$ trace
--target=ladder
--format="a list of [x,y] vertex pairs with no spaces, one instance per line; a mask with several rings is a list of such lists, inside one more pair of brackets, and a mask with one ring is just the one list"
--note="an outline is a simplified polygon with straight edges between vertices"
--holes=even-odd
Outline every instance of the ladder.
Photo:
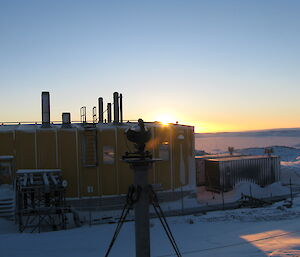
[[95,128],[91,127],[86,127],[84,128],[83,137],[83,142],[82,140],[83,146],[83,163],[84,167],[96,167],[98,164],[97,144],[97,131]]

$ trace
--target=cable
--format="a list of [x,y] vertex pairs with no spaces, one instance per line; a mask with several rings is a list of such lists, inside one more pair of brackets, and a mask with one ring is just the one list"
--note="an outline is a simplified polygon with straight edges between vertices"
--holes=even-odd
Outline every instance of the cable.
[[[208,248],[198,250],[194,250],[182,252],[184,254],[190,254],[195,253],[208,251],[220,249],[232,247],[248,244],[255,242],[260,241],[266,240],[283,236],[296,233],[299,233],[300,231],[292,231],[290,232],[285,233],[278,235],[276,235],[264,238],[257,239],[255,240],[238,243],[221,246]],[[159,255],[155,257],[163,257],[176,256],[173,254],[166,254],[164,255]]]
[[156,214],[158,217],[166,233],[168,238],[172,245],[175,252],[178,257],[182,257],[182,256],[179,249],[174,237],[168,224],[164,214],[159,204],[158,199],[158,198],[152,187],[153,186],[149,186],[150,192],[151,194],[150,199]]
[[177,245],[174,238],[172,234],[168,229],[168,228],[162,219],[162,216],[161,218],[160,214],[154,204],[153,206],[155,211],[166,233],[169,240],[170,241],[177,256],[181,257],[183,255],[181,255]]
[[128,208],[127,203],[126,203],[123,208],[122,213],[118,222],[115,232],[108,248],[106,252],[105,257],[108,257],[111,250],[121,230],[123,224],[128,214],[130,209]]

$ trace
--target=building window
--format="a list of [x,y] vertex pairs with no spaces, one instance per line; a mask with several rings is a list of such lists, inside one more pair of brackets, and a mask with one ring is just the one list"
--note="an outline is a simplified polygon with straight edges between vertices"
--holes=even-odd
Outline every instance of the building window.
[[167,141],[163,141],[165,142],[161,142],[159,146],[159,158],[163,160],[169,160],[169,142]]
[[113,164],[115,160],[115,152],[113,147],[111,146],[104,146],[103,149],[103,163],[106,164]]

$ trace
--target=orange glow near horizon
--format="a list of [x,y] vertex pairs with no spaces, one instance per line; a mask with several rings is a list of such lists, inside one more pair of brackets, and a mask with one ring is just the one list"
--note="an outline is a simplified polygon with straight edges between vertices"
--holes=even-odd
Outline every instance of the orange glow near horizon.
[[[227,120],[229,121],[225,123],[223,119],[218,122],[206,121],[196,121],[188,118],[182,117],[184,115],[175,115],[172,113],[165,112],[165,113],[155,115],[154,118],[149,116],[149,120],[161,122],[163,125],[167,125],[170,123],[175,123],[178,121],[179,124],[194,126],[195,128],[195,133],[206,133],[229,132],[241,132],[257,130],[271,129],[282,128],[279,124],[268,122],[270,123],[262,122],[252,122],[241,119],[238,121]],[[286,126],[292,128],[299,127],[296,123],[294,126]]]
[[283,126],[277,122],[267,121],[258,122],[250,121],[246,121],[242,120],[238,122],[234,121],[228,121],[228,123],[221,121],[217,123],[213,122],[197,121],[198,122],[193,121],[186,119],[188,120],[179,120],[180,125],[181,124],[194,126],[195,128],[195,132],[198,133],[206,133],[229,132],[242,132],[260,130],[278,129],[291,128],[299,128],[300,126],[295,122],[294,124],[286,123],[286,126]]
[[[300,122],[296,119],[291,120],[287,117],[283,117],[278,119],[273,116],[268,117],[256,115],[248,115],[244,114],[240,115],[237,114],[233,115],[223,115],[215,113],[207,115],[204,111],[203,115],[199,115],[198,113],[188,112],[184,110],[174,110],[166,108],[160,108],[152,112],[142,109],[140,110],[141,114],[137,115],[136,112],[127,112],[124,120],[136,120],[139,116],[143,117],[145,121],[158,121],[165,125],[178,122],[180,124],[194,126],[196,133],[236,132],[241,132],[257,130],[279,129],[286,128],[300,128]],[[28,107],[21,112],[13,107],[10,112],[4,113],[1,117],[1,122],[41,122],[40,108],[39,103],[37,103],[32,107],[33,111]],[[64,108],[53,106],[51,116],[51,121],[61,122],[61,110]],[[70,111],[72,114],[72,120],[78,122],[80,118],[78,111]],[[92,119],[91,112],[89,112],[87,117],[88,121]],[[92,108],[90,105],[89,107],[90,111]]]

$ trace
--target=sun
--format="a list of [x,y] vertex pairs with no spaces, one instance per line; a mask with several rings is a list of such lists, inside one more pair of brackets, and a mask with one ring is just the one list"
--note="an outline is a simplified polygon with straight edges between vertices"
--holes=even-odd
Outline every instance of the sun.
[[160,122],[164,125],[168,125],[170,123],[175,123],[176,121],[176,119],[172,116],[168,114],[162,114],[158,115],[155,119],[155,120]]

